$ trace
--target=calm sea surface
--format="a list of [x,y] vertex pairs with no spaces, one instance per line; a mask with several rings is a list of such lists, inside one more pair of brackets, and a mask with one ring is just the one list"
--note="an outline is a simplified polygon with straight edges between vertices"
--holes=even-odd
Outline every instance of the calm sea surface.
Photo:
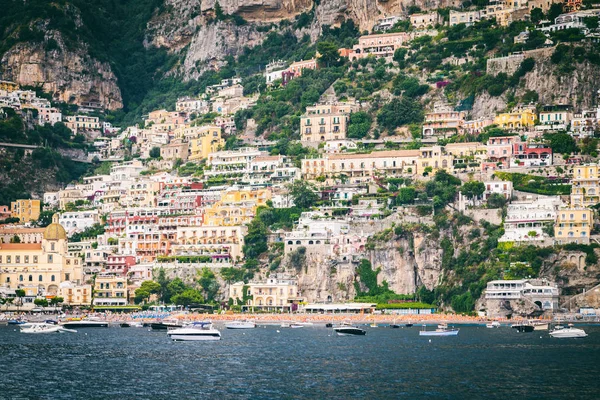
[[419,337],[417,327],[397,329],[364,327],[369,331],[365,337],[338,337],[324,327],[308,327],[301,329],[284,329],[272,326],[248,330],[222,330],[222,340],[218,342],[171,342],[164,332],[150,332],[145,328],[81,328],[77,334],[22,335],[11,326],[0,326],[0,399],[163,399],[167,398],[246,399],[285,399],[296,398],[341,399],[359,398],[364,399],[426,398],[455,399],[485,398],[504,399],[600,399],[600,326],[584,326],[589,335],[586,339],[552,339],[547,332],[519,333],[506,327],[495,329],[471,326],[462,327],[458,337]]

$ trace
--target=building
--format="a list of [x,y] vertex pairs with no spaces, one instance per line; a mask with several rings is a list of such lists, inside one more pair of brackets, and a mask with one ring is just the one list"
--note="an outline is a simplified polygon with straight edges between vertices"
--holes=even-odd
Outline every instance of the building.
[[443,21],[442,17],[436,12],[430,12],[428,13],[419,13],[410,15],[410,20],[411,24],[415,29],[422,30],[426,29],[431,27],[432,28],[439,24],[441,24]]
[[205,114],[210,111],[210,105],[208,101],[203,99],[195,99],[187,97],[177,99],[176,106],[176,112],[185,112],[192,113]]
[[508,113],[502,113],[497,115],[494,120],[495,124],[504,129],[522,129],[536,125],[535,124],[537,115],[534,107],[527,107],[519,106],[514,109]]
[[571,191],[570,202],[573,207],[587,207],[595,205],[600,202],[600,189],[599,164],[589,164],[587,165],[577,165],[573,167],[572,187]]
[[464,132],[469,134],[476,135],[480,134],[484,128],[493,124],[494,123],[493,119],[489,118],[480,118],[476,120],[471,120],[463,122],[462,128]]
[[294,62],[287,68],[287,71],[293,73],[293,77],[298,77],[302,75],[302,70],[307,69],[313,70],[317,69],[317,62],[315,58],[311,59]]
[[[297,310],[298,304],[304,301],[298,286],[297,279],[291,278],[281,273],[276,275],[272,275],[264,281],[252,281],[247,284],[241,281],[231,285],[229,291],[229,297],[241,305],[243,309],[249,310],[284,311],[293,311]],[[245,305],[242,301],[246,298]]]
[[402,47],[406,47],[406,43],[410,40],[411,36],[407,33],[401,32],[399,33],[389,33],[369,35],[359,37],[359,43],[353,46],[352,50],[348,56],[350,60],[355,60],[368,57],[368,56],[392,58],[396,50]]
[[542,197],[537,199],[525,201],[513,202],[508,206],[507,213],[504,223],[505,232],[498,242],[515,242],[520,243],[543,242],[550,238],[543,228],[554,226],[557,214],[557,208],[563,204],[558,197]]
[[590,238],[591,227],[593,224],[593,213],[591,209],[579,207],[568,207],[566,208],[560,208],[557,213],[557,218],[554,230],[555,241],[559,244],[572,243],[589,244]]
[[65,125],[74,133],[72,134],[76,134],[81,130],[100,130],[101,126],[98,117],[95,117],[83,115],[79,115],[75,116],[66,116],[65,119],[66,120]]
[[228,150],[212,152],[208,155],[206,164],[208,168],[204,172],[205,176],[244,174],[248,173],[250,169],[250,164],[253,159],[260,156],[265,156],[268,154],[253,147],[244,147],[236,150]]
[[165,160],[171,161],[175,161],[179,159],[184,162],[187,161],[189,153],[189,143],[185,142],[181,140],[175,140],[170,143],[160,148],[160,153],[161,157]]
[[478,10],[474,11],[459,12],[459,11],[450,10],[449,19],[449,26],[454,26],[462,23],[466,25],[466,26],[470,26],[477,22],[481,20],[481,15]]
[[266,66],[264,75],[267,85],[272,85],[275,81],[283,79],[283,75],[286,70],[286,62],[279,60],[277,61],[273,61]]
[[11,202],[11,214],[12,218],[19,218],[20,222],[26,222],[35,221],[39,218],[41,209],[41,204],[40,200],[16,200],[15,202]]
[[543,32],[554,32],[569,29],[579,29],[586,33],[590,32],[585,23],[587,18],[591,18],[600,16],[600,9],[593,9],[589,10],[583,10],[562,14],[555,18],[554,24],[540,28],[539,29]]
[[525,299],[537,305],[540,310],[558,310],[559,291],[557,286],[545,280],[529,279],[525,280],[498,280],[488,282],[485,294],[486,300],[495,300],[499,301],[516,300],[521,300]]
[[383,18],[382,18],[378,20],[376,25],[373,27],[373,31],[379,31],[384,32],[389,30],[393,28],[401,19],[399,16],[391,16]]
[[26,294],[25,308],[33,308],[33,300],[37,297],[43,297],[50,298],[59,295],[59,285],[67,280],[75,285],[81,285],[83,280],[82,265],[79,258],[70,256],[67,251],[67,238],[66,231],[58,222],[58,215],[55,215],[51,224],[44,229],[42,241],[37,243],[0,243],[0,285],[10,289],[24,289]]
[[433,112],[425,114],[425,122],[423,125],[423,136],[424,138],[436,136],[446,137],[462,133],[462,129],[465,117],[465,112],[459,111],[454,111],[451,107],[446,104],[435,104]]
[[3,205],[1,206],[0,207],[0,220],[4,220],[8,218],[11,218],[11,212],[9,206]]
[[213,125],[206,125],[208,126],[195,127],[186,129],[184,134],[189,144],[189,160],[198,160],[207,158],[210,153],[215,152],[226,143],[221,136],[221,128]]
[[543,110],[539,114],[539,123],[545,127],[554,130],[567,130],[569,126],[572,118],[572,114],[570,111],[569,106],[545,106]]
[[128,286],[126,277],[109,274],[97,275],[94,284],[94,306],[105,306],[109,307],[120,306],[124,306],[128,304]]
[[43,239],[43,234],[46,228],[16,228],[12,226],[8,225],[0,225],[0,243],[10,243],[15,236],[19,238],[19,243],[41,243]]
[[524,167],[543,166],[552,165],[553,161],[553,154],[552,150],[548,145],[541,143],[532,143],[517,141],[512,144],[513,148],[510,164],[511,167]]
[[268,189],[237,188],[233,187],[227,190],[222,192],[220,200],[204,210],[204,218],[206,226],[230,226],[243,225],[251,222],[255,216],[257,207],[266,205],[266,203],[271,197],[271,191]]
[[306,108],[306,112],[300,119],[302,141],[313,142],[320,142],[332,140],[340,140],[346,138],[347,127],[351,113],[357,111],[359,107],[358,104],[350,103],[322,103]]
[[332,178],[338,176],[343,176],[347,177],[349,183],[359,183],[369,181],[376,175],[389,176],[397,176],[412,175],[418,173],[418,161],[421,154],[420,150],[396,150],[394,151],[387,151],[375,152],[368,154],[350,154],[346,153],[336,154],[325,154],[318,158],[304,159],[301,164],[301,169],[303,177],[310,180],[323,176],[328,178]]
[[38,110],[38,124],[43,125],[48,124],[53,125],[58,122],[62,122],[62,113],[58,109],[51,107],[39,107]]
[[68,212],[61,213],[59,218],[59,222],[65,229],[69,235],[79,232],[83,231],[87,228],[89,228],[96,224],[100,222],[99,212],[96,208],[92,210]]

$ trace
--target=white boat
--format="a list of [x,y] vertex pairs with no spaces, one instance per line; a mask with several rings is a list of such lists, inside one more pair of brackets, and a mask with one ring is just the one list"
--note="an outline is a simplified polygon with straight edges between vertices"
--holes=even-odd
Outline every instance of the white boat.
[[241,321],[234,321],[226,323],[225,326],[228,329],[251,329],[256,328],[256,323],[253,321],[239,320]]
[[21,328],[20,331],[22,333],[33,334],[37,334],[56,333],[60,332],[61,328],[60,326],[43,323],[32,323],[27,326]]
[[486,324],[486,328],[498,328],[502,325],[497,321],[496,321]]
[[534,328],[534,331],[544,330],[548,330],[549,328],[549,324],[548,322],[538,321],[530,321]]
[[104,321],[89,319],[85,319],[81,320],[74,320],[61,322],[60,325],[66,328],[82,328],[103,327],[108,327],[109,325],[108,321]]
[[447,324],[443,323],[444,324],[439,324],[436,330],[432,331],[427,331],[426,329],[426,325],[423,325],[423,328],[419,333],[420,336],[457,336],[459,332],[459,328],[449,328]]
[[205,321],[207,322],[195,322],[180,328],[171,329],[167,332],[167,336],[171,338],[174,341],[215,341],[221,339],[220,331],[214,328],[211,322]]
[[337,326],[334,326],[333,329],[336,333],[337,335],[342,336],[359,336],[366,335],[366,331],[362,329],[352,325],[346,322],[344,322]]
[[289,328],[295,329],[296,328],[303,328],[306,326],[303,324],[294,322],[289,325]]
[[572,324],[568,324],[570,325],[566,328],[561,328],[557,327],[549,333],[551,337],[558,338],[583,338],[588,336],[586,332],[582,329],[574,328]]

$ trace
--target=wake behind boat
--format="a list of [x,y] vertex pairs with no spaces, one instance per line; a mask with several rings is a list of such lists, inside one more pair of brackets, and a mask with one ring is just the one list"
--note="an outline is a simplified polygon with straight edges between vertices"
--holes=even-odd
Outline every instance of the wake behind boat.
[[195,322],[181,328],[171,329],[166,334],[174,341],[213,341],[221,339],[220,331],[214,328],[211,322],[207,321],[203,322]]
[[432,331],[427,331],[426,329],[426,325],[423,325],[423,328],[419,333],[420,336],[457,336],[459,332],[459,328],[449,328],[447,324],[443,323],[438,325],[436,330]]

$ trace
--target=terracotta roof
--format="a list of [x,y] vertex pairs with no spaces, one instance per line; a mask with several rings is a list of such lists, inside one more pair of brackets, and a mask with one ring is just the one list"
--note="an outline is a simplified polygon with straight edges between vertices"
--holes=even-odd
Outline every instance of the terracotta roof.
[[374,152],[367,154],[336,154],[329,156],[329,159],[334,160],[370,158],[396,157],[417,157],[421,154],[419,150],[397,150],[395,151],[386,151]]
[[41,250],[42,248],[42,244],[40,243],[10,243],[8,244],[0,244],[0,250]]

